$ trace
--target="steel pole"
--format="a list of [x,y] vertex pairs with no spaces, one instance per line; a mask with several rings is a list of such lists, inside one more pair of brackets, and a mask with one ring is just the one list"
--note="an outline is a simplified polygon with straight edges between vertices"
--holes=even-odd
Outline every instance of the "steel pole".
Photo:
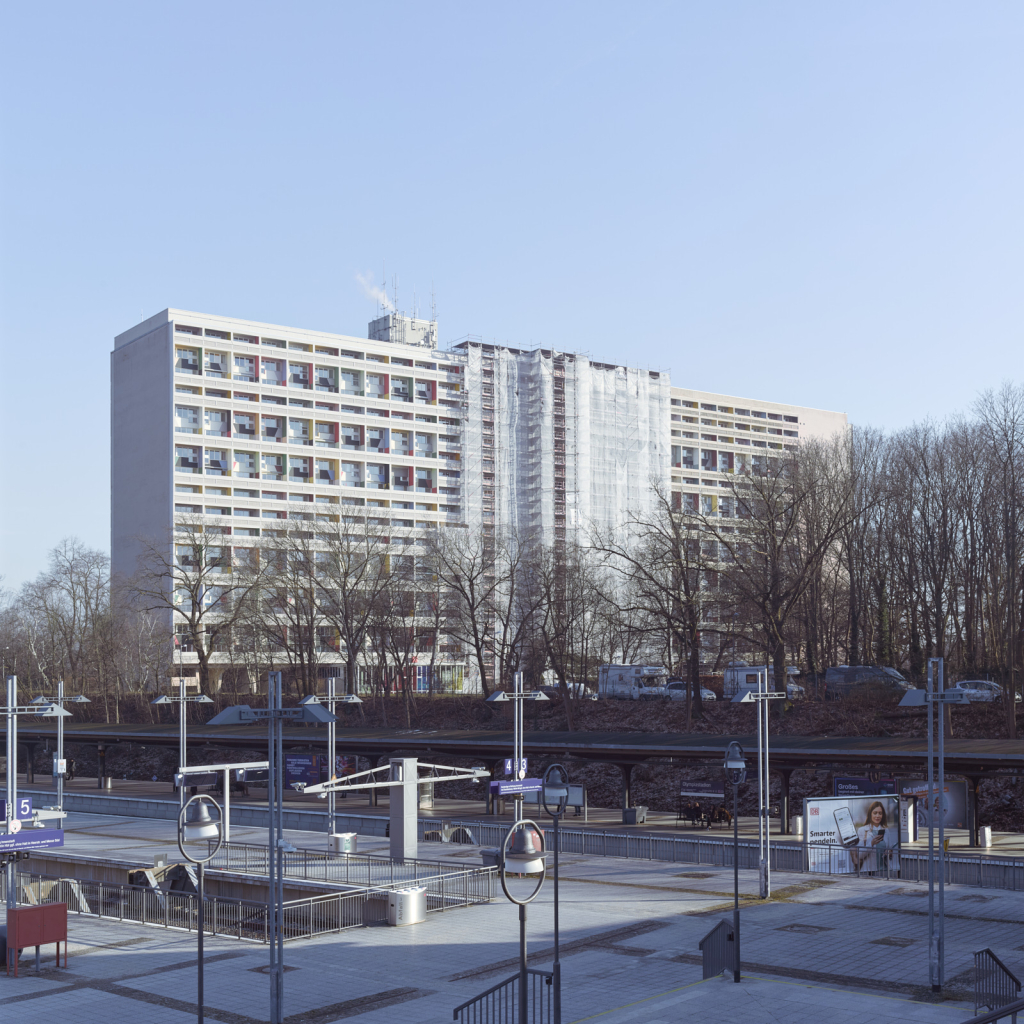
[[734,783],[734,808],[733,813],[734,835],[734,912],[733,916],[734,934],[734,983],[740,983],[740,930],[738,891],[738,783]]
[[[186,700],[184,679],[181,675],[180,660],[179,656],[179,765],[183,768],[187,767],[186,715]],[[185,797],[184,776],[182,776],[181,783],[179,787],[179,808],[184,805]]]
[[554,985],[554,1024],[561,1024],[561,999],[560,976],[559,941],[559,827],[560,813],[554,816],[554,961],[553,965]]
[[526,923],[526,904],[519,904],[520,939],[519,988],[518,1024],[529,1024],[528,1009],[528,989]]
[[944,691],[944,661],[940,657],[937,661],[937,670],[936,687],[939,700],[938,731],[938,806],[933,812],[938,814],[939,834],[938,927],[937,960],[937,991],[941,991],[944,981],[944,881],[945,877],[944,794],[944,740],[946,712],[943,699]]
[[[335,723],[332,719],[327,725],[328,749],[328,779],[333,780],[336,773],[336,730]],[[328,794],[328,837],[336,832],[335,818],[336,814],[336,795],[333,789]],[[332,676],[327,679],[328,691],[328,709],[333,716],[335,711],[336,691],[336,678]]]
[[283,1024],[284,1018],[283,1008],[284,998],[283,988],[284,924],[283,917],[284,887],[283,792],[285,777],[285,765],[283,755],[283,721],[281,714],[283,703],[283,686],[282,673],[278,672],[275,703],[276,734],[276,753],[275,757],[278,768],[278,776],[276,790],[276,833],[275,844],[277,859],[276,879],[277,883],[276,898],[277,934],[277,988],[279,1000],[278,1019],[274,1024]]
[[[58,769],[64,757],[64,735],[63,716],[58,716],[57,727],[57,749]],[[57,803],[59,811],[63,811],[64,771],[57,771]],[[62,678],[57,682],[58,698],[58,706],[63,709],[64,705],[64,682]]]
[[936,972],[936,951],[934,881],[934,815],[932,811],[934,792],[934,763],[933,752],[934,748],[933,731],[934,705],[931,699],[933,692],[933,663],[930,659],[927,666],[927,755],[928,767],[927,790],[928,850],[928,925],[929,947],[929,978],[933,991],[938,991]]
[[[6,791],[5,824],[7,834],[11,834],[11,823],[16,814],[17,786],[17,720],[15,712],[16,704],[17,678],[14,674],[6,678],[7,707],[6,712]],[[16,859],[10,858],[6,865],[6,908],[8,912],[16,908]],[[8,947],[6,967],[12,962],[12,949]]]
[[276,870],[277,866],[276,849],[276,805],[275,794],[277,782],[276,745],[276,720],[274,716],[275,700],[275,678],[278,673],[268,672],[268,679],[268,783],[268,881],[269,953],[270,993],[270,1024],[281,1024],[281,998],[277,959],[278,952],[276,938],[278,928]]
[[[769,817],[770,801],[769,737],[769,703],[767,699],[761,703],[765,705],[763,714],[765,797],[764,822],[765,848],[764,853],[764,898],[770,897],[771,890],[770,845],[770,821]],[[767,674],[766,676],[766,695],[767,693]]]
[[198,1000],[198,1024],[203,1024],[204,1020],[204,931],[205,925],[204,902],[205,897],[204,880],[204,874],[205,864],[201,862],[198,866],[198,988],[197,996]]

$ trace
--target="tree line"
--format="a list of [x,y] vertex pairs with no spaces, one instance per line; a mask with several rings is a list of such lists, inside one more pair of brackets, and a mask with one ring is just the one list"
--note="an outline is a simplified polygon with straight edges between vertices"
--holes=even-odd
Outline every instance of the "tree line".
[[[445,527],[412,533],[365,509],[345,506],[339,523],[299,521],[254,545],[197,519],[178,521],[173,537],[147,541],[136,577],[111,584],[106,556],[68,540],[53,551],[48,569],[5,601],[1,622],[6,661],[44,685],[61,675],[74,687],[99,693],[115,718],[120,694],[148,692],[176,672],[174,658],[195,653],[200,689],[211,693],[225,670],[257,683],[271,667],[284,669],[296,695],[314,693],[325,673],[342,676],[349,691],[371,692],[386,711],[396,696],[408,724],[420,695],[461,688],[456,670],[486,695],[523,671],[529,684],[557,686],[573,729],[584,684],[593,689],[601,663],[659,663],[690,683],[687,715],[702,714],[699,680],[740,659],[770,665],[779,690],[793,664],[814,684],[832,664],[875,664],[896,667],[921,683],[929,657],[945,657],[947,679],[987,677],[1019,689],[1024,601],[1024,388],[1009,384],[977,400],[971,414],[887,434],[867,428],[754,458],[749,472],[727,476],[715,495],[655,486],[653,503],[607,533],[553,546],[490,528]],[[1007,730],[1015,736],[1012,701],[1007,700]]]

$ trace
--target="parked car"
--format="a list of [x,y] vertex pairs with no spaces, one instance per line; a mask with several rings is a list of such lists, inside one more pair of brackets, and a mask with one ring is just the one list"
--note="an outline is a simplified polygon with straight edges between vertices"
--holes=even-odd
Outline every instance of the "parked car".
[[[989,702],[1003,699],[1003,688],[1000,684],[986,680],[965,680],[956,683],[953,688],[967,693],[969,700],[973,702]],[[1022,698],[1020,693],[1015,693],[1015,702],[1021,702]]]
[[908,681],[895,668],[874,666],[851,666],[843,665],[827,669],[825,677],[826,689],[826,697],[830,699],[838,699],[855,694],[865,696],[873,694],[900,693],[915,689],[914,684]]
[[[671,699],[680,700],[685,700],[689,685],[686,681],[678,679],[670,679],[666,684],[665,688],[667,697]],[[715,692],[702,685],[700,689],[702,701],[712,701],[717,700],[717,696]]]

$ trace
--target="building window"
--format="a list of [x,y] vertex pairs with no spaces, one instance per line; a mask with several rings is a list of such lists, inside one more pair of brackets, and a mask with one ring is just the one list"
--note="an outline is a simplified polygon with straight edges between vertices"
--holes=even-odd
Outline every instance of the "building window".
[[192,348],[176,347],[175,352],[175,371],[179,373],[199,375],[199,350]]
[[253,383],[256,381],[256,363],[254,357],[234,355],[233,359],[234,367],[233,379],[237,381],[241,381]]
[[309,375],[310,369],[309,364],[288,362],[288,377],[290,386],[305,389],[310,389]]
[[294,418],[289,418],[288,423],[288,439],[290,444],[311,445],[309,430],[309,420]]
[[260,366],[261,381],[264,385],[277,386],[283,386],[285,383],[285,362],[282,360],[262,358]]
[[235,412],[234,415],[234,435],[249,438],[255,438],[256,432],[256,418],[254,414],[242,413]]
[[212,436],[230,437],[230,413],[226,411],[207,409],[204,414],[205,424],[205,434]]
[[199,424],[199,409],[194,407],[175,405],[175,432],[190,434],[198,434],[201,432]]
[[205,452],[205,463],[206,475],[213,475],[222,476],[228,474],[228,453],[223,450],[213,449],[207,448]]
[[289,470],[288,474],[290,482],[295,483],[305,483],[310,482],[312,470],[312,459],[304,457],[289,457]]
[[229,376],[228,365],[228,354],[224,352],[212,351],[205,352],[204,366],[206,375],[211,377],[222,378]]
[[338,391],[337,376],[337,370],[333,368],[324,366],[315,366],[316,390],[318,391],[335,393]]
[[190,473],[200,473],[200,449],[196,447],[175,446],[175,468],[177,472]]
[[255,453],[235,451],[232,468],[234,476],[244,478],[258,478],[257,461],[257,456]]

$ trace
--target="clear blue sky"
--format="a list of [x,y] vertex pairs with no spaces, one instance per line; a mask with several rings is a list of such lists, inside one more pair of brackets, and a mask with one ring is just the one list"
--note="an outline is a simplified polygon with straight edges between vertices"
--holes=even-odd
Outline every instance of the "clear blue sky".
[[853,421],[892,428],[966,409],[979,391],[1021,374],[1024,10],[1019,4],[863,3],[601,4],[107,3],[7,4],[2,17],[0,192],[0,316],[7,443],[0,570],[14,587],[41,569],[48,548],[68,534],[108,547],[109,353],[114,335],[168,305],[362,336],[375,308],[356,276],[398,273],[401,306],[426,308],[433,282],[443,341],[471,333],[503,341],[587,351],[597,358],[670,369],[674,383],[845,411]]

